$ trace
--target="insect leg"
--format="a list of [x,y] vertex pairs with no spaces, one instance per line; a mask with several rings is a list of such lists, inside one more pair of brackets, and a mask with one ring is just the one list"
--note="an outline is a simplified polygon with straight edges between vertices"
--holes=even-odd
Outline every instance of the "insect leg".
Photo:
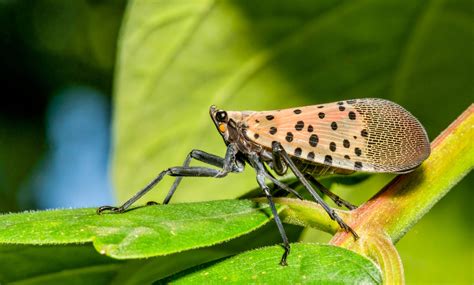
[[284,149],[279,142],[273,142],[272,147],[274,152],[279,152],[284,160],[295,175],[301,182],[309,192],[312,197],[319,203],[328,214],[330,218],[336,221],[342,229],[343,229],[347,232],[350,232],[354,237],[354,239],[358,239],[359,237],[356,232],[341,219],[334,210],[330,208],[327,204],[315,191],[311,185],[304,176],[298,169]]
[[[235,161],[236,150],[234,145],[230,144],[227,149],[225,158],[220,157],[200,150],[193,150],[189,153],[184,162],[182,166],[187,168],[193,158],[199,161],[221,168],[225,172],[239,172],[243,171],[243,165],[238,166]],[[176,178],[168,193],[163,202],[163,204],[168,204],[170,200],[174,194],[181,181],[184,176],[181,176]]]
[[273,169],[278,175],[284,175],[287,171],[287,164],[285,164],[282,160],[281,155],[276,151],[272,149],[272,153]]
[[[291,185],[287,185],[280,181],[276,179],[274,175],[270,172],[266,164],[263,164],[265,176],[270,180],[271,180],[275,187],[272,190],[273,196],[276,197],[275,193],[276,194],[278,195],[279,191],[277,190],[280,189],[287,192],[285,193],[291,193],[301,200],[303,199],[301,195],[296,191],[295,191]],[[274,191],[276,187],[277,191]]]
[[163,171],[154,179],[146,186],[127,201],[120,207],[106,206],[99,207],[96,212],[99,214],[105,211],[119,212],[123,212],[126,210],[134,203],[154,187],[158,183],[162,180],[165,175],[173,176],[178,177],[211,177],[220,178],[226,176],[229,171],[234,169],[231,168],[229,169],[224,166],[221,170],[204,167],[175,167],[169,168]]
[[266,172],[263,172],[266,178],[267,178],[278,187],[288,192],[293,194],[298,198],[303,201],[303,197],[296,191],[287,185],[275,178],[272,174],[265,171]]
[[290,252],[290,245],[287,236],[280,218],[277,211],[274,203],[269,189],[265,182],[265,176],[266,178],[264,167],[262,163],[256,158],[252,158],[252,163],[256,169],[257,173],[257,181],[260,187],[264,192],[268,201],[270,207],[276,224],[282,238],[285,251],[280,261],[280,265],[285,266],[287,265],[287,257]]
[[310,175],[305,175],[306,180],[307,179],[316,186],[319,190],[325,194],[334,201],[335,204],[341,207],[343,206],[350,210],[354,210],[358,207],[346,201],[337,195],[333,193],[318,181],[312,176]]
[[183,177],[214,177],[219,178],[225,176],[222,170],[215,169],[203,167],[173,167],[163,171],[153,180],[145,187],[137,193],[120,207],[106,206],[99,207],[97,210],[98,214],[108,210],[114,212],[123,212],[144,195],[149,191],[158,183],[162,180],[165,175]]

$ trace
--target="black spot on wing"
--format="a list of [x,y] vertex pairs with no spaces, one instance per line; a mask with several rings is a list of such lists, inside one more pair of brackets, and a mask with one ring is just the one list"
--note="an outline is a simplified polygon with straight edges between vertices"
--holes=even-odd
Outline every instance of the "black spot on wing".
[[298,121],[295,126],[295,128],[297,131],[301,131],[304,127],[304,122],[302,121]]
[[351,120],[355,120],[356,118],[356,116],[355,112],[351,111],[348,113],[349,120],[350,119]]
[[326,155],[324,161],[324,163],[331,165],[332,163],[332,156],[328,155]]
[[310,146],[315,147],[316,147],[319,141],[319,137],[315,134],[312,134],[309,139],[309,142]]
[[357,156],[361,156],[362,152],[360,148],[356,147],[354,150],[354,151]]
[[350,147],[350,143],[349,140],[345,139],[343,141],[343,145],[345,148],[349,148]]

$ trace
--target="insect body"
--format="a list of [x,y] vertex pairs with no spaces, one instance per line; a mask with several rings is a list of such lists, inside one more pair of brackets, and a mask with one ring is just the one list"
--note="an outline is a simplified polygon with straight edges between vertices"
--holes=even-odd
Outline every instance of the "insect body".
[[[246,163],[255,169],[258,183],[266,195],[285,246],[285,252],[279,264],[285,265],[290,246],[284,229],[273,202],[271,193],[265,181],[269,180],[282,189],[301,197],[298,193],[275,178],[267,169],[266,164],[278,175],[283,175],[290,169],[309,192],[315,201],[321,205],[332,219],[338,222],[342,229],[352,233],[355,239],[357,235],[315,191],[314,186],[326,194],[337,204],[352,209],[356,207],[332,193],[316,180],[316,177],[334,173],[347,174],[355,171],[405,173],[412,171],[424,161],[430,154],[429,140],[424,129],[417,119],[400,106],[390,101],[379,99],[357,99],[332,103],[272,111],[228,111],[218,110],[212,105],[210,109],[210,116],[227,146],[226,156],[222,158],[199,150],[192,150],[181,167],[174,167],[164,170],[148,185],[120,207],[103,206],[98,209],[98,213],[108,210],[114,212],[122,212],[147,192],[166,175],[177,177],[163,203],[168,203],[183,177],[223,177],[232,172],[242,172]],[[188,166],[193,158],[220,168],[194,167]]]

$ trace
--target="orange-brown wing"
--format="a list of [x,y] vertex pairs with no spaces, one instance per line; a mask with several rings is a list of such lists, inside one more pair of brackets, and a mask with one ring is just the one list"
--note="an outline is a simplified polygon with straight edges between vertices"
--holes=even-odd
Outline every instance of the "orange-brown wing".
[[430,146],[425,130],[414,116],[397,104],[386,100],[374,99],[359,99],[281,110],[258,112],[250,114],[246,119],[248,137],[258,144],[270,149],[273,141],[279,141],[290,155],[309,161],[349,170],[359,170],[371,172],[404,172],[414,168],[427,158],[430,152]]

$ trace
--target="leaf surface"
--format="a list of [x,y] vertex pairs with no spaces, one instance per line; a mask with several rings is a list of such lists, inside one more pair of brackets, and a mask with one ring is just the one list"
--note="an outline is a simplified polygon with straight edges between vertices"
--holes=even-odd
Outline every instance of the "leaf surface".
[[314,244],[292,244],[292,251],[288,258],[288,266],[284,267],[280,266],[279,262],[283,249],[277,246],[263,248],[243,253],[220,262],[208,264],[177,275],[168,280],[178,284],[212,284],[227,283],[250,284],[279,284],[284,280],[286,284],[382,284],[380,271],[371,261],[349,250],[333,246]]
[[103,284],[110,283],[125,263],[99,254],[89,245],[49,245],[45,246],[23,245],[0,245],[0,260],[9,262],[1,262],[0,267],[0,284],[22,284]]
[[140,208],[121,214],[109,214],[97,215],[94,209],[53,210],[15,214],[0,215],[0,243],[13,244],[59,244],[92,242],[99,252],[118,259],[141,258],[169,254],[186,250],[213,245],[243,235],[260,227],[272,219],[269,209],[267,205],[244,200],[227,200],[185,204],[162,205]]

